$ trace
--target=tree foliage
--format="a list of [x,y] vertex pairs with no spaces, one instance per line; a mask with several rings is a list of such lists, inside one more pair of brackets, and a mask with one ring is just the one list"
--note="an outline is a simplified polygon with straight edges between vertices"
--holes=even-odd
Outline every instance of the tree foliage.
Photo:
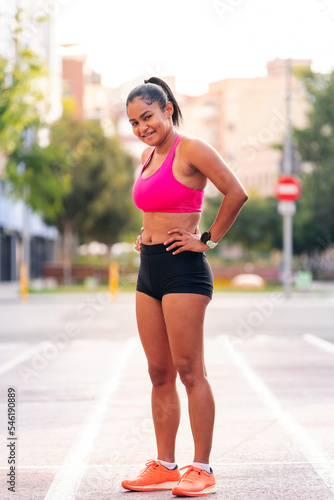
[[0,55],[0,152],[6,156],[21,148],[24,140],[24,132],[30,128],[40,125],[40,113],[38,108],[44,100],[42,84],[43,79],[46,75],[46,69],[41,59],[29,47],[20,45],[20,36],[22,11],[18,9],[16,15],[16,23],[17,27],[13,34],[13,51],[14,55],[13,59],[6,59]]
[[[334,71],[329,75],[314,74],[310,69],[302,69],[298,75],[303,84],[309,104],[308,123],[304,129],[294,128],[293,132],[295,144],[304,164],[304,169],[301,174],[302,192],[293,221],[293,246],[295,255],[307,252],[311,254],[317,254],[333,244],[334,236],[334,120]],[[269,251],[274,248],[282,249],[282,218],[277,211],[277,200],[273,198],[262,198],[250,196],[245,209],[240,212],[236,222],[228,232],[224,238],[228,242],[241,243],[244,249],[252,249],[260,251]],[[206,227],[211,225],[221,202],[221,195],[216,198],[207,200],[207,211],[203,214]]]
[[303,129],[294,128],[294,137],[300,154],[304,162],[308,163],[312,171],[302,173],[303,192],[297,207],[297,212],[294,218],[295,233],[294,246],[297,253],[317,251],[324,249],[333,244],[334,234],[334,200],[333,196],[334,188],[334,71],[329,75],[317,74],[308,70],[301,73],[300,77],[305,88],[310,106],[307,126]]
[[[66,222],[70,222],[73,231],[81,236],[82,240],[88,241],[94,239],[110,244],[118,241],[122,233],[128,230],[135,215],[131,195],[131,190],[133,179],[133,167],[132,158],[124,152],[116,138],[106,137],[99,123],[91,121],[80,121],[75,118],[69,109],[65,106],[64,116],[50,127],[50,144],[43,149],[35,142],[29,150],[16,152],[7,168],[8,176],[17,193],[35,210],[41,213],[46,222],[55,225],[62,231]],[[21,162],[25,162],[25,172],[18,172],[16,165]]]
[[133,206],[131,195],[133,176],[133,166],[131,157],[125,153],[116,138],[106,137],[99,123],[91,121],[79,121],[74,116],[69,102],[65,103],[63,117],[51,126],[49,132],[49,145],[42,148],[38,141],[38,131],[43,125],[41,115],[47,110],[43,89],[47,73],[42,61],[22,40],[24,11],[17,9],[12,40],[12,49],[13,57],[6,59],[0,56],[0,152],[6,159],[6,174],[14,196],[23,199],[35,211],[40,213],[46,223],[56,225],[62,233],[67,228],[80,235],[82,240],[97,239],[108,244],[118,241],[122,234],[140,225],[138,215]]
[[[245,251],[253,250],[261,252],[269,252],[274,248],[280,249],[282,245],[281,238],[282,240],[281,218],[277,210],[277,200],[272,197],[265,198],[251,195],[244,209],[242,209],[233,225],[229,230],[224,237],[224,241],[231,243],[237,243],[241,244]],[[221,194],[218,196],[206,199],[206,207],[203,216],[205,227],[210,227],[215,218],[222,200]]]

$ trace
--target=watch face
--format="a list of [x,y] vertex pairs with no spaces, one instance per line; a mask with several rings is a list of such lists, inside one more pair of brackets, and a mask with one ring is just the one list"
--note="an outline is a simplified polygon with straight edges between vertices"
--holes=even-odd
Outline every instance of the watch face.
[[205,243],[209,240],[210,240],[211,236],[210,232],[204,232],[201,236],[201,240],[204,244]]

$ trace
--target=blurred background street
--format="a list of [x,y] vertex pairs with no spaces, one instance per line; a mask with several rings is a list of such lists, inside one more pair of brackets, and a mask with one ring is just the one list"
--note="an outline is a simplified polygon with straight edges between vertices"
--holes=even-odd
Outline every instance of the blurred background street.
[[[39,500],[46,499],[119,499],[126,495],[135,495],[142,498],[171,498],[171,492],[127,493],[120,487],[121,479],[137,474],[147,459],[155,458],[155,445],[150,410],[150,384],[144,355],[137,336],[133,293],[121,293],[117,300],[110,301],[109,293],[33,295],[25,305],[21,303],[14,289],[12,296],[0,297],[0,312],[2,320],[0,359],[1,388],[0,429],[6,429],[6,399],[8,386],[16,389],[17,441],[18,464],[15,495],[6,490],[7,456],[6,439],[1,439],[0,460],[1,499]],[[334,374],[334,331],[333,326],[334,292],[299,294],[286,301],[281,293],[216,294],[208,309],[205,331],[206,364],[216,400],[217,411],[212,463],[219,487],[216,499],[330,500],[334,498],[334,390],[332,382]],[[182,418],[177,443],[177,461],[180,467],[191,463],[193,450],[184,387],[179,383],[182,406]]]
[[[143,352],[138,339],[134,310],[134,291],[140,258],[133,245],[142,225],[142,214],[133,204],[132,191],[145,145],[134,136],[125,105],[129,90],[152,76],[162,78],[172,89],[184,117],[178,133],[201,138],[213,146],[244,185],[250,198],[216,248],[207,252],[215,283],[215,296],[208,309],[205,328],[207,370],[218,404],[212,464],[220,487],[215,498],[227,500],[334,500],[334,140],[334,3],[329,0],[171,0],[167,3],[131,0],[5,0],[0,11],[0,500],[106,500],[135,495],[145,500],[171,498],[170,492],[137,495],[120,490],[121,479],[137,474],[147,460],[156,458],[150,409],[150,384]],[[193,458],[184,387],[179,383],[183,414],[177,445],[179,466],[187,465]],[[208,180],[199,231],[208,231],[216,217],[224,196]],[[11,452],[15,459],[15,469],[10,470]]]

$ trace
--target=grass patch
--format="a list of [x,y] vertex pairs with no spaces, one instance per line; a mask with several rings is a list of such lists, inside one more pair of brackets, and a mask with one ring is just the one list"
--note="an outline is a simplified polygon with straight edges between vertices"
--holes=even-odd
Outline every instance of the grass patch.
[[[29,294],[43,294],[82,293],[104,293],[109,291],[108,285],[100,285],[93,288],[89,288],[81,283],[69,286],[59,286],[53,289],[40,289],[42,290],[29,289]],[[280,292],[284,290],[281,284],[268,284],[261,289],[237,288],[227,285],[218,284],[214,286],[214,292],[239,293],[259,293]],[[135,283],[122,283],[119,288],[119,293],[130,292],[134,293],[136,287]]]
[[266,284],[264,287],[260,288],[237,288],[230,285],[221,285],[219,284],[214,286],[214,292],[238,293],[261,293],[278,292],[282,292],[284,287],[280,284]]

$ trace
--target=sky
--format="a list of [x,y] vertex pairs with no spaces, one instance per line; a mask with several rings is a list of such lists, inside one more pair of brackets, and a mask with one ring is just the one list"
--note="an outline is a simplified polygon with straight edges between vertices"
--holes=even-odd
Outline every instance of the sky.
[[266,62],[278,58],[304,58],[312,60],[312,70],[326,72],[334,68],[333,48],[334,44],[334,0],[55,0],[57,7],[55,17],[57,45],[75,43],[80,45],[67,49],[67,53],[83,53],[87,55],[87,64],[101,75],[103,84],[110,87],[116,87],[139,76],[161,76],[172,75],[176,77],[176,91],[194,96],[206,92],[209,83],[226,78],[234,78],[266,76]]

